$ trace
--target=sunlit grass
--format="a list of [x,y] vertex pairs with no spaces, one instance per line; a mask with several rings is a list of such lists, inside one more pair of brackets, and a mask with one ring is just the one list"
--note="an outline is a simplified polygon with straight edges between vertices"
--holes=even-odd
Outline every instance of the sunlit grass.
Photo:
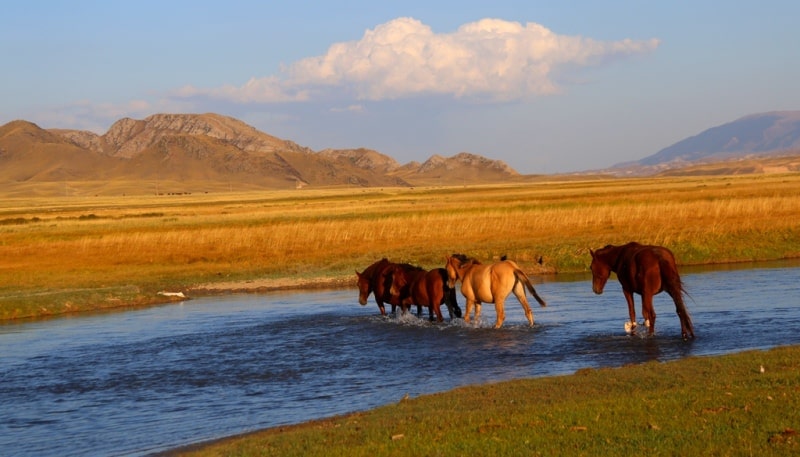
[[[761,260],[800,256],[800,175],[766,176],[566,181],[440,188],[333,189],[205,194],[172,196],[8,198],[0,200],[0,318],[28,315],[24,298],[14,303],[12,312],[3,296],[22,297],[46,290],[133,286],[142,291],[137,300],[145,302],[162,288],[185,289],[198,284],[258,278],[354,278],[353,272],[382,257],[432,268],[441,265],[446,254],[460,251],[485,260],[507,255],[533,274],[584,272],[588,264],[588,249],[635,240],[671,247],[681,264]],[[28,307],[32,310],[46,308],[57,314],[61,301],[38,298]],[[81,303],[80,294],[71,301]]]

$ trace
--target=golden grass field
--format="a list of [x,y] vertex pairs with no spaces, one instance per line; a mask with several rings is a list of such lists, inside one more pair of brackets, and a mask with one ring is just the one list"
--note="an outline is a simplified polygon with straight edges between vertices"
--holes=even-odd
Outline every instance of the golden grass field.
[[589,262],[588,249],[635,240],[670,247],[681,265],[765,260],[800,257],[800,173],[762,175],[615,179],[558,180],[497,185],[401,188],[344,188],[233,192],[218,191],[185,195],[155,195],[147,186],[141,195],[91,196],[81,188],[91,189],[96,183],[64,183],[64,196],[41,196],[15,188],[14,195],[0,195],[0,318],[9,319],[94,309],[144,305],[166,301],[157,291],[184,291],[196,295],[216,290],[355,285],[355,273],[381,257],[431,268],[443,265],[445,255],[458,251],[486,261],[506,255],[534,275],[586,272]]

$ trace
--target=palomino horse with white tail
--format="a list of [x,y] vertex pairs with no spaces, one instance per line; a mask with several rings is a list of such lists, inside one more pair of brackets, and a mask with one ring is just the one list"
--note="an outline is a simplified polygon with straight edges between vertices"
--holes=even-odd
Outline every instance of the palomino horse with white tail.
[[542,307],[546,306],[546,302],[538,295],[527,275],[523,272],[515,262],[508,260],[504,260],[492,264],[484,265],[473,259],[469,259],[462,255],[455,254],[446,258],[447,262],[446,267],[450,287],[455,287],[457,280],[462,282],[462,293],[466,299],[466,311],[464,315],[465,322],[469,322],[472,308],[475,307],[475,319],[479,319],[482,302],[495,304],[497,318],[494,328],[500,328],[505,318],[504,309],[504,301],[512,291],[521,304],[531,327],[534,323],[533,314],[525,294],[526,287]]

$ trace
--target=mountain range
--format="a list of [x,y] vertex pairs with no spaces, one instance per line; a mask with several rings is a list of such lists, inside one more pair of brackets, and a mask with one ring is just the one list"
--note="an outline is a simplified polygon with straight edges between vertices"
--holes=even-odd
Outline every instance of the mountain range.
[[710,162],[729,163],[757,157],[784,155],[800,155],[800,111],[778,111],[747,115],[731,122],[710,128],[700,133],[677,142],[651,155],[636,161],[618,164],[613,167],[618,175],[620,170],[632,171],[636,174],[650,174],[670,170],[670,174],[675,174],[677,169],[688,167],[696,168],[698,164],[706,164]]
[[[147,183],[161,183],[160,190],[196,191],[215,183],[225,183],[228,187],[272,189],[335,186],[367,187],[469,184],[529,180],[535,177],[521,175],[504,162],[464,152],[448,157],[434,155],[424,162],[398,163],[395,159],[371,149],[326,149],[318,151],[267,134],[239,120],[217,114],[156,114],[141,120],[126,118],[118,120],[102,135],[87,131],[60,129],[43,129],[30,122],[19,120],[0,126],[0,183],[128,182],[128,188],[143,189]],[[617,165],[600,173],[611,175],[693,174],[710,172],[706,164],[778,154],[800,156],[800,110],[749,115],[689,137],[640,160]],[[800,159],[791,158],[769,166],[777,170],[800,171]],[[765,167],[724,165],[717,170],[764,173]]]
[[101,181],[106,180],[190,182],[222,182],[264,188],[291,188],[309,186],[409,186],[434,183],[491,182],[516,178],[521,175],[503,162],[467,153],[460,153],[448,158],[435,155],[423,163],[413,162],[402,165],[391,157],[369,149],[326,149],[316,152],[293,142],[268,135],[237,119],[216,114],[156,114],[141,120],[126,118],[117,121],[102,135],[86,131],[59,129],[43,129],[27,121],[13,121],[0,128],[0,181],[27,182]]

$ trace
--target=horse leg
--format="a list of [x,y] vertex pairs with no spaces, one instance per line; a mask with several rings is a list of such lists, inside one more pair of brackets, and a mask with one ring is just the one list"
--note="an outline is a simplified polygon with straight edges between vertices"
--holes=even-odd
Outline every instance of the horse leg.
[[631,291],[623,290],[624,295],[627,303],[629,313],[629,317],[632,329],[635,329],[636,325],[635,308],[633,293]]
[[[386,311],[383,302],[379,300],[376,300],[377,305],[379,308],[380,313],[384,316],[386,315]],[[394,305],[392,305],[392,311],[394,314]]]
[[672,298],[676,306],[676,312],[680,318],[682,338],[686,341],[689,337],[694,338],[693,325],[687,311],[680,291],[676,292],[668,290],[667,292]]
[[504,299],[496,298],[495,301],[495,306],[497,318],[494,328],[501,328],[505,318],[504,313]]
[[424,297],[429,306],[429,319],[432,323],[434,320],[434,313],[436,321],[443,322],[440,306],[445,300],[443,287],[438,287],[429,281],[425,281],[425,287],[423,289],[424,293]]
[[656,316],[653,305],[653,294],[645,291],[642,295],[642,313],[645,320],[645,324],[648,328],[648,333],[653,336],[654,333]]
[[471,316],[473,305],[474,307],[474,302],[467,298],[465,306],[466,308],[466,312],[463,317],[465,322],[469,324]]
[[521,282],[517,282],[514,287],[513,291],[518,300],[522,306],[526,317],[529,323],[529,326],[533,327],[534,323],[534,319],[533,315],[532,310],[526,296],[524,287]]
[[448,311],[450,315],[451,321],[454,317],[461,318],[463,314],[462,311],[458,305],[457,299],[457,295],[455,289],[446,289],[445,294]]

